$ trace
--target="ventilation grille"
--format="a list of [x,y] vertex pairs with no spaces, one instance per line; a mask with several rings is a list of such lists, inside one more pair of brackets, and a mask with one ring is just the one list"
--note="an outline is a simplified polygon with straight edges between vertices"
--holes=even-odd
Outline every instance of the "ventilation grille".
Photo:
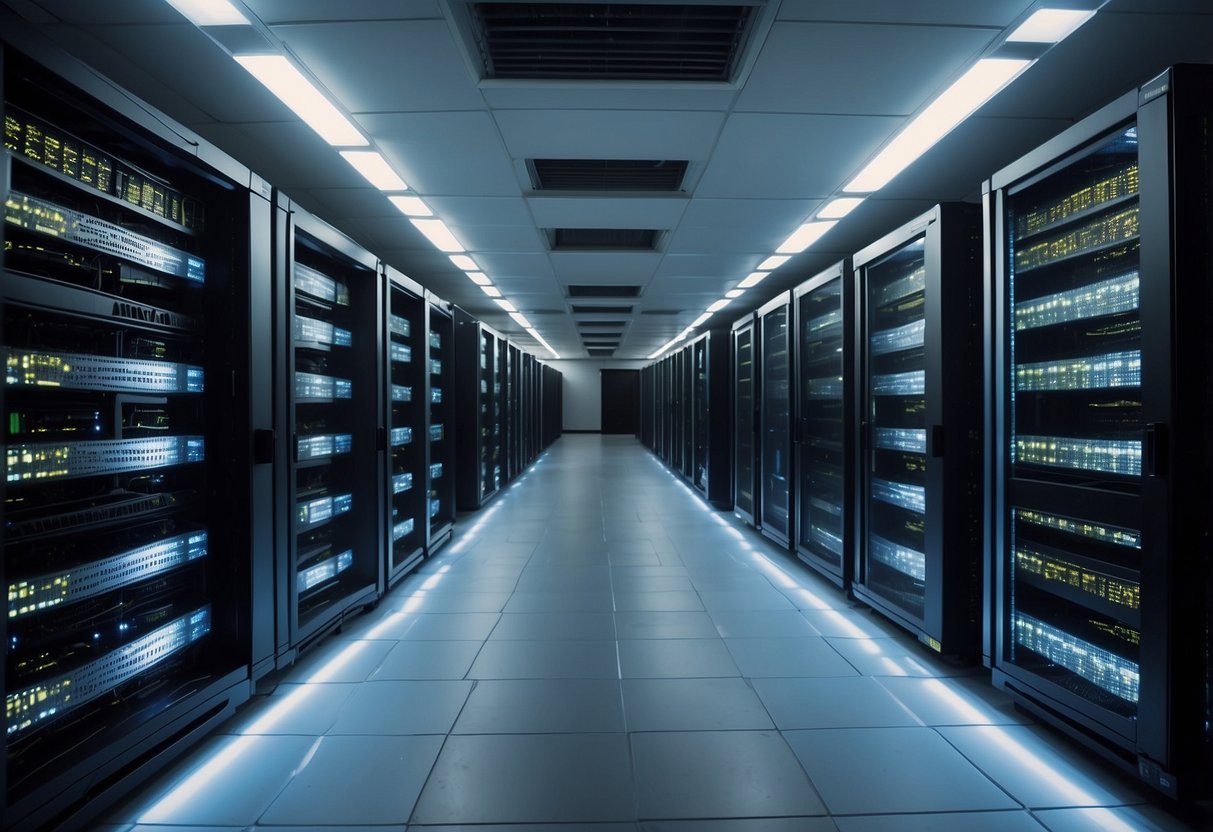
[[586,348],[609,348],[613,349],[618,347],[620,342],[618,341],[591,341],[587,340],[583,342]]
[[575,322],[579,328],[583,330],[592,329],[615,329],[625,327],[628,321],[620,320],[599,320],[585,321],[579,320]]
[[687,161],[635,160],[618,160],[534,159],[529,161],[534,189],[541,190],[606,192],[675,192],[681,190],[687,167]]
[[752,7],[744,5],[617,4],[603,3],[508,3],[475,3],[472,13],[486,78],[521,79],[653,80],[719,82],[731,79],[744,41]]
[[633,306],[600,305],[572,304],[571,311],[575,314],[619,314],[626,315],[631,314],[633,310]]
[[607,348],[587,348],[586,351],[589,356],[594,357],[609,357],[613,355],[615,351],[615,347]]
[[557,251],[653,251],[659,231],[650,229],[555,228],[546,230],[550,248]]
[[567,285],[568,296],[576,298],[582,297],[595,298],[631,298],[640,296],[641,287],[636,285],[587,284]]

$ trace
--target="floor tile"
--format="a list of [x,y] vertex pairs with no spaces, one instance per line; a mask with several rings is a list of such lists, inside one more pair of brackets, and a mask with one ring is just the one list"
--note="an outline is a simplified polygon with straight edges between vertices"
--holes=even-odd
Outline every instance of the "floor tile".
[[696,591],[679,591],[630,592],[626,591],[618,591],[614,593],[614,607],[616,611],[696,611],[705,609]]
[[896,626],[864,608],[853,608],[839,603],[834,609],[801,609],[800,613],[824,636],[828,637],[869,639],[891,637],[901,632]]
[[618,641],[620,671],[623,678],[678,678],[739,676],[740,672],[721,639],[654,639],[650,640],[622,640]]
[[[247,826],[255,822],[285,787],[319,738],[302,736],[223,736],[207,742],[181,766],[174,767],[169,778],[149,790],[141,801],[129,803],[115,819],[148,824]],[[214,795],[223,795],[223,800],[216,800]]]
[[663,820],[642,821],[639,825],[639,832],[836,832],[837,828],[829,817],[790,817],[788,818],[752,818],[746,819],[736,818],[725,820]]
[[479,641],[401,641],[388,654],[371,679],[378,680],[397,680],[460,679],[464,678],[484,643]]
[[868,677],[851,676],[830,678],[759,678],[753,680],[754,689],[780,730],[828,728],[916,726],[921,724],[912,713],[876,682]]
[[708,614],[703,611],[657,611],[633,610],[614,613],[617,634],[619,639],[659,639],[672,638],[695,639],[705,638],[714,639],[718,638],[717,630]]
[[1184,807],[1180,808],[1181,817],[1170,813],[1156,806],[1128,806],[1101,808],[1077,808],[1038,810],[1032,814],[1051,832],[1206,832],[1213,827],[1213,814]]
[[623,710],[619,681],[614,679],[521,679],[517,680],[482,680],[477,683],[455,725],[454,734],[613,733],[624,732]]
[[769,588],[738,591],[700,591],[700,596],[705,608],[710,612],[729,610],[754,611],[767,610],[782,610],[795,611],[794,607],[788,599],[776,590]]
[[1000,812],[962,812],[941,814],[887,815],[872,815],[856,817],[834,817],[839,832],[1042,832],[1042,826],[1027,811],[1004,811]]
[[446,742],[418,802],[413,817],[413,823],[515,823],[625,821],[634,820],[635,814],[626,736],[619,734],[549,734],[545,735],[506,735],[450,736]]
[[515,592],[503,609],[505,613],[573,612],[611,612],[613,608],[611,594],[608,588],[604,586],[596,590],[588,591]]
[[289,681],[299,683],[313,682],[336,683],[354,683],[364,681],[376,670],[395,646],[392,642],[363,640],[331,640],[317,646],[303,655],[289,671]]
[[298,684],[284,683],[278,685],[271,694],[256,698],[241,709],[237,717],[224,724],[220,732],[227,734],[283,735],[288,734],[320,736],[332,726],[341,708],[360,686],[352,683],[336,684]]
[[928,655],[925,647],[900,638],[878,638],[872,639],[832,638],[826,639],[834,648],[862,673],[874,676],[914,676],[931,678],[956,674],[967,674],[973,672],[972,666],[948,665],[938,658]]
[[485,640],[501,618],[499,613],[408,613],[396,612],[383,619],[377,624],[360,633],[361,638],[393,640],[405,639],[414,640]]
[[777,732],[730,731],[722,732],[640,733],[630,735],[636,770],[638,811],[641,819],[674,818],[739,818],[825,814],[822,802],[781,736]]
[[877,682],[888,690],[924,723],[931,726],[998,724],[1022,724],[1032,722],[1031,718],[1015,708],[1008,696],[992,686],[988,676],[940,679],[928,678],[887,676],[876,678]]
[[416,832],[424,830],[432,830],[432,832],[636,832],[636,824],[628,822],[622,823],[562,824],[558,823],[528,824],[525,828],[515,824],[465,824],[447,825],[412,824],[407,828]]
[[725,643],[736,661],[743,675],[749,677],[797,677],[856,676],[856,670],[832,648],[825,639],[818,637],[803,638],[762,638],[726,639]]
[[613,552],[608,555],[608,561],[612,567],[629,566],[644,566],[657,567],[663,565],[669,558],[665,559],[656,552]]
[[467,613],[480,612],[495,613],[501,611],[512,595],[508,592],[428,592],[420,590],[410,595],[414,600],[409,606],[411,611],[427,613]]
[[610,612],[573,612],[519,613],[504,613],[490,636],[491,640],[612,640],[616,637],[614,615]]
[[1137,803],[1148,799],[1146,787],[1115,771],[1104,771],[1094,767],[1086,751],[1063,743],[1060,738],[1035,726],[1005,726],[939,727],[938,732],[974,764],[1029,809],[1087,806],[1108,806]]
[[628,732],[655,731],[767,730],[775,727],[758,696],[741,678],[691,678],[687,679],[623,679],[622,686],[626,723]]
[[833,729],[783,732],[785,737],[820,792],[831,814],[940,812],[1021,808],[1015,802],[929,727]]
[[791,638],[820,636],[818,632],[799,611],[789,609],[785,610],[709,610],[720,636],[724,638]]
[[260,819],[264,825],[305,824],[362,825],[406,823],[445,738],[438,736],[369,737],[365,736],[329,736],[323,738],[312,756]]
[[370,681],[362,684],[341,710],[329,731],[331,735],[392,735],[445,734],[450,731],[472,688],[472,682],[447,680],[406,681]]
[[552,679],[557,678],[616,679],[619,675],[615,641],[515,641],[490,639],[484,646],[468,674],[471,679]]
[[611,580],[613,592],[656,592],[667,591],[694,592],[694,588],[689,578],[682,576],[654,576],[614,575]]

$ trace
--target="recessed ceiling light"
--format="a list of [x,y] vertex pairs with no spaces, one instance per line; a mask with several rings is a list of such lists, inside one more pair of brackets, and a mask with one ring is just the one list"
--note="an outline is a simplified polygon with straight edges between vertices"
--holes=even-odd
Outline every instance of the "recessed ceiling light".
[[758,265],[757,270],[766,271],[770,271],[776,269],[791,259],[788,255],[773,255]]
[[768,276],[769,272],[760,271],[756,271],[751,273],[738,284],[737,288],[744,289],[755,286]]
[[826,221],[824,222],[808,222],[803,224],[794,232],[778,247],[777,251],[783,253],[794,254],[802,252],[806,249],[837,224],[836,221]]
[[476,271],[465,272],[469,278],[474,283],[481,286],[491,285],[491,280],[484,273]]
[[1043,8],[1036,11],[1007,37],[1008,42],[1056,43],[1066,38],[1094,16],[1095,10],[1080,10]]
[[496,287],[491,285],[482,285],[481,288],[484,293],[493,298],[500,298],[502,295],[501,291]]
[[508,312],[516,312],[517,310],[511,302],[503,298],[497,298],[493,301],[503,309]]
[[227,0],[166,0],[196,26],[249,25],[247,18]]
[[846,216],[865,200],[863,197],[837,197],[829,202],[817,212],[816,216],[821,219],[839,219]]
[[432,216],[433,212],[424,202],[421,198],[417,197],[396,195],[388,196],[389,201],[403,213],[409,216],[418,216],[425,217]]
[[323,94],[283,55],[234,55],[234,59],[276,96],[329,144],[336,146],[365,146],[370,142],[337,107]]
[[378,189],[388,191],[407,190],[408,186],[395,170],[390,165],[379,152],[371,150],[342,150],[339,154],[369,182]]
[[528,319],[520,312],[515,311],[509,313],[510,317],[524,329],[530,329],[532,326]]
[[691,325],[691,327],[697,327],[701,325],[713,316],[713,312],[703,312]]
[[441,219],[424,219],[410,218],[410,222],[436,247],[443,252],[461,252],[465,249]]
[[723,298],[716,301],[707,307],[707,312],[716,312],[722,309],[731,303],[731,299],[727,298]]
[[736,288],[726,292],[725,297],[730,299],[734,299],[744,294],[744,289]]
[[448,256],[452,263],[458,268],[465,271],[478,271],[480,267],[476,263],[472,258],[466,255],[455,254]]

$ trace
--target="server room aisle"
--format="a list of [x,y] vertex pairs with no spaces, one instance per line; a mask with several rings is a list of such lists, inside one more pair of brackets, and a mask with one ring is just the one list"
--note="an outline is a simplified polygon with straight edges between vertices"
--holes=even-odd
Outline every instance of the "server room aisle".
[[912,639],[846,599],[727,515],[711,510],[629,437],[570,435],[561,439],[522,479],[482,511],[461,519],[455,543],[389,594],[378,607],[302,660],[273,691],[233,719],[222,732],[111,815],[106,830],[181,828],[484,829],[487,824],[516,824],[510,829],[709,830],[788,832],[895,830],[1124,830],[1193,828],[1208,818],[1179,819],[1153,803],[1150,793],[1018,715],[977,670],[933,660]]

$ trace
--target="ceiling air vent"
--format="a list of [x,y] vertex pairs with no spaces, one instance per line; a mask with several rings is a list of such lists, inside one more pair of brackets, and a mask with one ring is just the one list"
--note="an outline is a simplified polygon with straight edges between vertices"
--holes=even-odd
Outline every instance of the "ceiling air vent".
[[594,357],[611,357],[615,351],[614,347],[610,348],[587,348],[586,351],[589,356]]
[[613,349],[619,347],[619,341],[590,341],[586,340],[584,344],[586,348],[609,348]]
[[572,304],[571,311],[575,314],[631,314],[633,310],[631,306]]
[[688,163],[684,161],[638,160],[531,159],[528,163],[534,189],[549,191],[632,192],[677,192],[681,190]]
[[568,296],[576,298],[631,298],[640,296],[641,287],[636,285],[591,284],[567,285]]
[[650,229],[586,228],[555,228],[546,230],[550,248],[556,251],[654,251],[659,231]]
[[602,329],[606,328],[613,329],[627,326],[627,321],[621,320],[577,320],[576,324],[581,330],[590,329]]
[[744,44],[753,6],[733,5],[490,2],[473,4],[473,24],[486,79],[568,79],[727,82],[732,78]]

